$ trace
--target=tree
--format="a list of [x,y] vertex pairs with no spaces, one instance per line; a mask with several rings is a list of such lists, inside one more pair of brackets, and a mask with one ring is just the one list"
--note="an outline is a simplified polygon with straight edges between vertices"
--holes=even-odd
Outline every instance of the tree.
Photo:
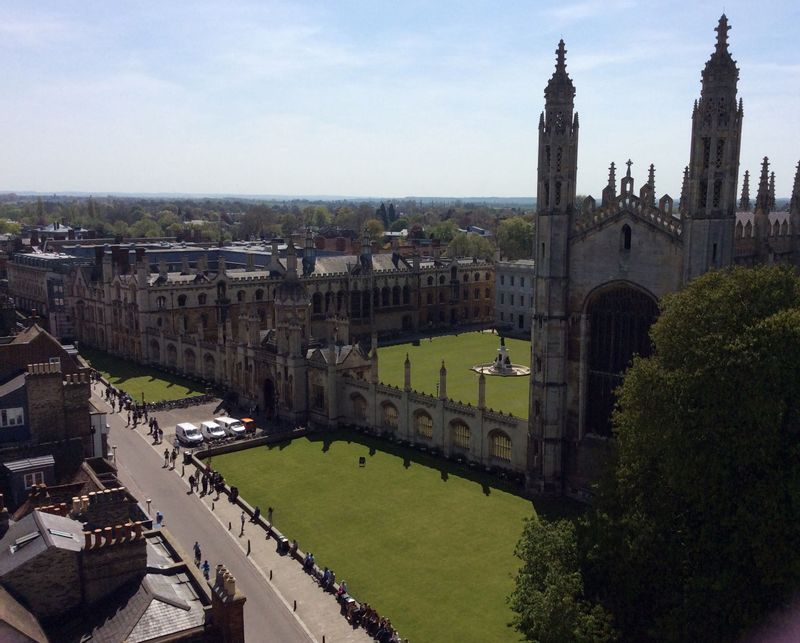
[[549,522],[541,518],[527,519],[521,538],[515,548],[515,555],[523,561],[515,580],[516,586],[508,601],[515,615],[511,623],[527,640],[542,643],[601,642],[615,640],[616,636],[609,616],[601,606],[591,604],[583,598],[583,584],[578,562],[578,552],[574,525],[566,520]]
[[380,241],[383,236],[385,231],[383,223],[377,219],[370,219],[365,222],[365,228],[368,235],[372,240],[376,240]]
[[498,248],[503,256],[512,260],[530,258],[532,253],[533,239],[533,225],[521,217],[511,217],[502,220],[498,227],[496,236]]
[[438,239],[444,243],[450,243],[458,233],[458,225],[453,221],[448,219],[448,220],[441,221],[427,229],[428,237],[434,239]]
[[486,238],[476,234],[459,233],[452,239],[447,248],[447,255],[450,257],[475,257],[488,260],[492,258],[495,250],[493,244]]
[[398,232],[409,228],[409,221],[404,218],[399,218],[392,223],[390,227],[390,231],[394,232]]
[[661,315],[650,331],[655,348],[652,357],[635,359],[618,391],[618,407],[614,417],[617,453],[613,472],[601,486],[580,538],[586,589],[612,611],[628,641],[734,641],[789,601],[800,587],[800,391],[800,281],[789,267],[716,270],[690,282],[682,292],[663,298]]
[[5,219],[0,219],[0,234],[13,234],[18,235],[21,231],[21,226],[19,223]]

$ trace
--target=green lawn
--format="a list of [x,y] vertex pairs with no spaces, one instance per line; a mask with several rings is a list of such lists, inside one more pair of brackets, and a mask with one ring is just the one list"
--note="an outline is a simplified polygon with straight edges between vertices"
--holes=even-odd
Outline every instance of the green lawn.
[[[313,552],[319,565],[331,567],[358,600],[365,601],[390,618],[402,635],[417,643],[518,641],[513,629],[506,627],[512,616],[505,599],[512,590],[517,561],[512,552],[523,528],[523,518],[536,515],[531,501],[495,486],[497,480],[472,473],[445,460],[434,458],[355,433],[341,432],[332,437],[303,438],[270,447],[260,447],[214,457],[212,463],[252,506],[260,506],[263,516],[272,505],[275,525],[290,539],[296,538],[302,550]],[[366,456],[368,465],[360,469],[357,457]]]
[[116,357],[104,352],[84,347],[80,347],[80,354],[115,387],[123,390],[129,394],[137,401],[141,401],[143,393],[146,402],[180,399],[205,393],[203,385],[178,376],[174,376],[133,362]]
[[[478,400],[478,374],[471,370],[474,365],[493,361],[499,345],[499,337],[488,333],[473,332],[456,335],[449,335],[421,341],[417,348],[410,343],[379,348],[379,379],[386,384],[402,387],[404,382],[404,361],[407,352],[411,362],[412,386],[415,390],[430,394],[436,393],[442,359],[445,360],[447,371],[447,393],[450,398],[476,405]],[[512,377],[486,376],[486,406],[524,419],[528,418],[529,376]],[[505,339],[508,352],[513,363],[530,366],[530,341]]]

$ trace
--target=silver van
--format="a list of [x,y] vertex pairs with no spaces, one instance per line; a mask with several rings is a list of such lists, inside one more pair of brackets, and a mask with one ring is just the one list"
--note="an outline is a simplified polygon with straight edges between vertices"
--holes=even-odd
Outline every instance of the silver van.
[[220,425],[213,421],[203,421],[200,426],[200,431],[204,439],[209,440],[213,440],[223,438],[227,435],[224,429]]
[[219,417],[214,419],[214,420],[219,426],[223,428],[228,435],[236,437],[240,437],[245,435],[245,428],[241,421],[228,417]]
[[199,429],[193,424],[187,422],[176,425],[176,437],[180,443],[186,446],[193,447],[200,446],[203,442],[203,437]]

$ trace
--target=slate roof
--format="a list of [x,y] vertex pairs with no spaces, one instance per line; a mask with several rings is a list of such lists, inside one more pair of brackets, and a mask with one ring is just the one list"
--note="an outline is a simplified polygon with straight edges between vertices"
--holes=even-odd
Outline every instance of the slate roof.
[[11,526],[0,542],[0,578],[12,572],[48,549],[55,547],[76,552],[81,550],[84,541],[82,524],[76,520],[34,510],[31,514]]
[[48,639],[45,633],[36,617],[16,600],[4,589],[0,586],[0,623],[4,623],[13,630],[21,634],[20,640],[29,640],[38,643],[47,643]]

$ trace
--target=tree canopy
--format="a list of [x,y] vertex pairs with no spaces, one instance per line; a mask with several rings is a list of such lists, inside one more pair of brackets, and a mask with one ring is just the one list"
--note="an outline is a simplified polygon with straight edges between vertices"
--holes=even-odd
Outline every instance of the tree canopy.
[[446,254],[450,257],[476,257],[484,259],[491,259],[494,254],[494,245],[486,238],[476,234],[458,233],[453,238],[448,245]]
[[533,243],[533,224],[521,217],[516,216],[504,219],[499,223],[496,236],[497,241],[497,245],[503,257],[512,260],[531,258]]
[[[800,282],[790,267],[759,267],[709,272],[661,301],[662,313],[651,329],[654,350],[650,358],[635,357],[618,391],[614,420],[614,458],[607,478],[597,487],[594,503],[577,530],[577,558],[583,581],[584,599],[604,606],[625,641],[736,641],[787,605],[800,587],[800,384]],[[546,567],[554,555],[541,547],[538,554],[547,558]]]

